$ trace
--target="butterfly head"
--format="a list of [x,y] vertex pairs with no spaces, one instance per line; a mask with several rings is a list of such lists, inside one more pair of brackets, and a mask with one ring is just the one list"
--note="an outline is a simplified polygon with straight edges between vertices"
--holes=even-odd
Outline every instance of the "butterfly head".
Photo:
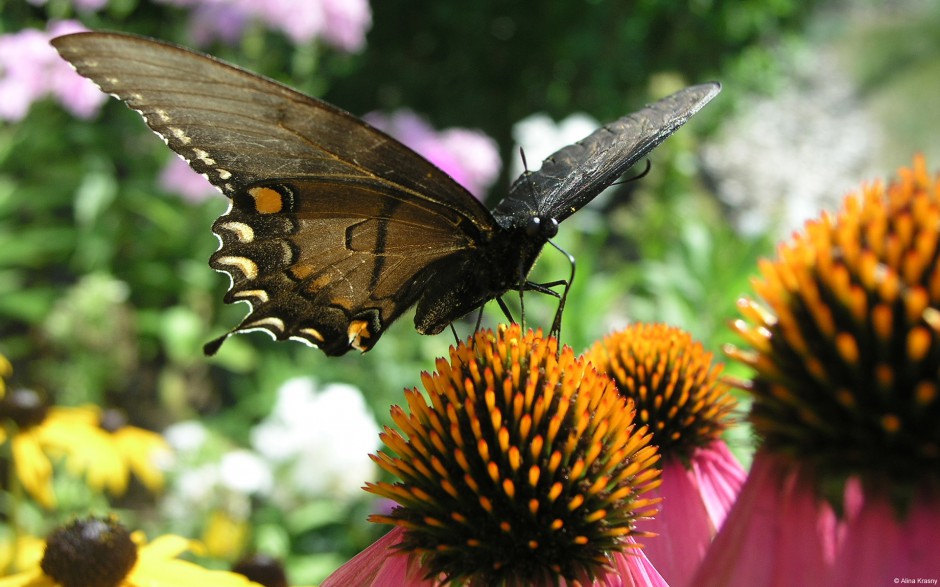
[[527,236],[534,239],[542,239],[547,240],[557,235],[558,229],[558,221],[554,218],[547,216],[531,216],[528,220],[525,227],[525,231]]

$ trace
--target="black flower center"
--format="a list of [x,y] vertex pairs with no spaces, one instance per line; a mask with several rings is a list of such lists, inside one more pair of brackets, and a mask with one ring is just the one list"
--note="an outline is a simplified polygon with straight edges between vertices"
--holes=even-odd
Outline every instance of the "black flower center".
[[64,587],[117,587],[126,577],[137,561],[137,549],[127,530],[115,518],[89,518],[84,520],[76,520],[56,530],[49,536],[41,565],[43,572]]
[[5,395],[0,402],[0,419],[8,419],[14,422],[19,429],[25,429],[38,425],[45,420],[48,410],[48,404],[43,395],[33,389],[19,388]]
[[233,566],[232,571],[245,576],[251,580],[266,587],[288,587],[288,583],[283,565],[275,558],[268,555],[260,554],[255,554],[243,559]]
[[99,427],[109,432],[114,433],[128,425],[128,421],[126,415],[123,411],[115,409],[106,409],[101,415],[99,421]]

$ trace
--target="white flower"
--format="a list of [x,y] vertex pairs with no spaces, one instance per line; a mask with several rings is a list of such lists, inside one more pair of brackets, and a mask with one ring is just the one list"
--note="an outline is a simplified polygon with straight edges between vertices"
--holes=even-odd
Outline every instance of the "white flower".
[[219,480],[222,485],[231,490],[242,494],[269,493],[273,485],[273,475],[269,465],[253,451],[241,449],[228,452],[224,455],[219,466]]
[[171,483],[167,494],[162,501],[162,507],[168,518],[175,520],[184,520],[191,519],[195,511],[202,511],[206,509],[208,503],[215,503],[214,497],[219,485],[219,469],[217,465],[208,464],[199,467],[184,469]]
[[293,491],[298,497],[321,496],[338,498],[358,495],[361,485],[374,476],[374,466],[368,455],[377,449],[379,427],[368,410],[359,390],[347,384],[331,384],[318,391],[312,379],[298,378],[287,381],[278,391],[278,400],[271,414],[254,428],[251,435],[253,448],[263,457],[281,465],[279,471],[290,481],[288,486],[277,485],[275,499],[291,502]]
[[169,444],[176,452],[183,453],[190,453],[198,451],[205,443],[208,436],[208,432],[203,424],[194,420],[176,423],[166,428],[163,433],[164,437]]

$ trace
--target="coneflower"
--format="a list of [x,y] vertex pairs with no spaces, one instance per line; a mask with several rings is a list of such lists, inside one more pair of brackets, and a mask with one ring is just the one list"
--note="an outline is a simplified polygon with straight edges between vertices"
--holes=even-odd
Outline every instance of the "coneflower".
[[463,585],[514,586],[582,584],[619,585],[663,585],[662,580],[633,542],[636,521],[654,514],[656,501],[642,495],[659,484],[658,455],[645,428],[634,426],[632,402],[621,397],[610,379],[594,370],[567,347],[558,352],[556,340],[512,326],[481,332],[451,351],[450,360],[438,359],[436,373],[421,376],[428,399],[415,388],[406,392],[408,410],[393,406],[392,417],[399,430],[387,428],[381,437],[387,448],[373,459],[400,481],[369,484],[366,490],[400,504],[387,515],[372,515],[372,521],[393,524],[396,528],[325,581],[323,587],[343,585]]
[[761,443],[747,482],[697,575],[695,585],[766,587],[774,585],[881,586],[940,577],[940,403],[937,398],[940,376],[940,180],[928,176],[923,158],[917,158],[912,169],[903,169],[889,186],[877,182],[846,198],[840,212],[807,223],[804,231],[779,247],[777,259],[764,262],[754,288],[764,303],[745,300],[739,305],[745,318],[734,325],[752,349],[728,349],[731,356],[755,369],[753,381],[740,383],[754,398],[750,419]]
[[746,474],[720,437],[731,422],[736,403],[721,379],[722,367],[688,332],[662,324],[637,323],[611,334],[594,344],[585,356],[600,370],[614,379],[621,394],[636,403],[636,424],[648,427],[661,454],[662,484],[653,493],[663,499],[656,518],[639,522],[638,528],[656,535],[643,541],[643,551],[671,587],[687,586],[736,497]]

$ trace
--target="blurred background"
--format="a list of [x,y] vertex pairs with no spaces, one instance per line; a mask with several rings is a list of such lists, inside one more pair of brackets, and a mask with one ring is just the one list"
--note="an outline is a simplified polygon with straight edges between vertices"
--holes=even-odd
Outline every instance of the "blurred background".
[[[110,499],[57,477],[58,508],[52,517],[35,507],[23,522],[38,535],[75,513],[108,506],[151,532],[175,532],[205,540],[212,564],[226,565],[255,550],[283,559],[295,584],[316,582],[387,530],[364,522],[367,515],[387,507],[358,488],[380,475],[368,459],[390,408],[455,341],[449,333],[426,338],[415,333],[410,313],[392,326],[372,352],[333,358],[297,343],[276,343],[260,332],[231,338],[214,358],[203,357],[201,345],[240,322],[247,307],[222,304],[229,280],[206,265],[217,243],[209,228],[228,203],[151,134],[138,115],[75,76],[48,45],[48,38],[80,29],[130,31],[197,48],[364,116],[429,158],[493,207],[522,169],[518,148],[524,148],[530,169],[557,148],[686,85],[717,79],[725,88],[716,100],[649,156],[653,168],[643,179],[617,185],[563,223],[556,242],[576,257],[579,269],[565,311],[561,340],[578,351],[629,321],[661,321],[687,329],[720,357],[738,296],[748,295],[759,257],[771,255],[775,243],[863,182],[888,177],[922,151],[933,170],[939,161],[940,4],[926,0],[625,1],[575,0],[560,2],[418,0],[7,0],[0,5],[0,352],[14,365],[9,385],[42,389],[61,405],[93,404],[122,410],[136,426],[164,433],[177,456],[167,463],[167,488],[157,496],[134,487],[121,499]],[[547,281],[568,278],[567,259],[546,247],[532,279]],[[528,325],[548,328],[557,303],[553,297],[526,296]],[[503,316],[491,303],[483,322],[492,328]],[[473,330],[473,318],[455,326],[463,338]],[[733,442],[746,459],[748,441],[745,433]]]

